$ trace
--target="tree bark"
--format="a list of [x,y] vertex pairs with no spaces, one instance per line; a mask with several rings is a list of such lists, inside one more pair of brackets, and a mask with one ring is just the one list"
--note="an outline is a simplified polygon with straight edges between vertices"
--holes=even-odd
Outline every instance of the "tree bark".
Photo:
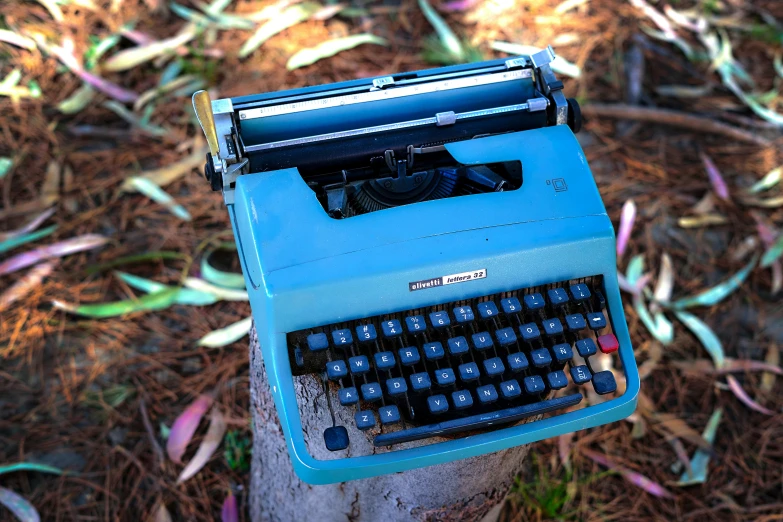
[[[494,507],[504,500],[514,478],[522,469],[529,447],[523,446],[487,455],[389,475],[329,485],[313,486],[302,482],[294,473],[268,383],[256,331],[254,326],[250,333],[251,404],[254,430],[254,438],[249,497],[252,522],[333,521],[479,521]],[[312,405],[301,412],[304,430],[318,433],[331,424],[322,384],[315,377],[296,377],[295,384],[298,396],[312,397]],[[335,407],[336,422],[348,428],[351,443],[350,449],[359,449],[358,454],[368,454],[372,444],[367,434],[355,429],[352,409]],[[332,459],[337,457],[318,445],[309,449],[316,459]],[[335,395],[331,403],[339,404]]]

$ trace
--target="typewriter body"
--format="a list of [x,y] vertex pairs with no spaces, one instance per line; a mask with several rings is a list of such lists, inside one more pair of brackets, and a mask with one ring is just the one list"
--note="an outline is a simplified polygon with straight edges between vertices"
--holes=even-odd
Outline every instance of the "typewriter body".
[[640,384],[617,284],[614,233],[584,155],[574,135],[581,122],[576,102],[566,99],[549,65],[555,55],[550,48],[534,55],[215,101],[203,93],[194,94],[194,105],[211,146],[205,173],[213,188],[222,192],[231,220],[271,390],[294,468],[304,482],[319,484],[358,479],[471,457],[618,420],[634,411]]

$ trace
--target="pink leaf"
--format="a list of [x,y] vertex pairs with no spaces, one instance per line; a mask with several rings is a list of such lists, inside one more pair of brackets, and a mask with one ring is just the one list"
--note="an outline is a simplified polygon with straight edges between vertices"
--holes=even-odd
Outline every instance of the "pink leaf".
[[651,274],[645,274],[640,277],[633,285],[627,280],[625,276],[618,271],[617,275],[618,279],[618,283],[621,289],[635,296],[640,295],[645,286],[648,284],[651,279]]
[[753,400],[745,391],[733,375],[728,375],[727,380],[729,387],[738,399],[751,409],[752,409],[766,415],[774,415],[774,412],[762,406]]
[[221,513],[222,515],[222,522],[238,522],[238,509],[236,497],[230,492],[229,493],[223,504]]
[[172,518],[164,503],[160,502],[155,512],[154,518],[154,522],[172,522]]
[[636,216],[636,206],[633,200],[627,200],[624,204],[622,209],[618,234],[617,235],[617,256],[619,257],[623,255],[632,232],[633,227]]
[[62,257],[75,253],[96,248],[104,244],[109,240],[106,237],[93,234],[86,234],[88,235],[79,236],[44,247],[40,247],[13,257],[0,264],[0,275],[4,275],[27,267],[47,259]]
[[31,221],[19,229],[9,232],[0,234],[0,239],[4,240],[13,237],[15,237],[32,232],[38,228],[45,221],[54,214],[56,208],[52,207],[34,217]]
[[710,158],[705,153],[700,153],[701,158],[708,175],[709,179],[716,194],[724,201],[729,201],[730,197],[728,188],[720,172]]
[[698,359],[690,361],[674,361],[674,365],[682,370],[697,373],[705,373],[720,374],[759,371],[770,372],[779,375],[783,375],[783,369],[767,362],[754,360],[725,358],[723,367],[719,369],[715,368],[713,361],[705,359]]
[[170,432],[166,448],[169,458],[174,462],[180,464],[181,458],[193,436],[203,416],[212,404],[212,398],[207,395],[200,395],[175,421]]
[[25,499],[13,491],[0,487],[0,503],[6,507],[22,522],[40,522],[40,516],[34,507]]
[[0,294],[0,312],[16,301],[24,297],[43,282],[44,278],[50,274],[55,266],[56,262],[48,262],[37,265],[33,268],[29,272]]
[[446,12],[451,12],[464,11],[469,9],[476,5],[480,0],[453,0],[455,1],[445,2],[439,6],[439,10]]
[[125,37],[133,42],[137,45],[148,45],[154,42],[156,40],[147,34],[140,31],[124,28],[119,31],[121,35]]
[[659,484],[640,474],[627,469],[613,462],[605,456],[588,450],[582,450],[582,453],[597,463],[621,474],[626,480],[643,489],[654,496],[666,498],[674,498],[674,495]]
[[187,480],[196,474],[204,467],[221,443],[226,430],[226,424],[222,414],[216,407],[212,410],[209,428],[196,453],[192,459],[183,470],[178,478],[177,483],[181,483]]

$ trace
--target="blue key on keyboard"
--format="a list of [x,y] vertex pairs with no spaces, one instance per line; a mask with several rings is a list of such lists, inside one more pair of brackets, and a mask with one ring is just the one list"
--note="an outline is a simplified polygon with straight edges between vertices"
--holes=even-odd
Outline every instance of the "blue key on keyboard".
[[550,366],[552,362],[552,358],[547,348],[542,348],[541,349],[533,350],[531,353],[531,360],[533,364],[536,368],[545,368]]
[[320,351],[328,349],[328,339],[325,333],[318,333],[316,334],[312,334],[307,336],[307,342],[308,346],[311,351]]
[[512,380],[505,381],[500,384],[500,393],[504,399],[512,399],[519,396],[521,393],[521,389],[519,384],[516,379],[510,379]]
[[333,330],[332,335],[333,341],[335,346],[339,347],[343,347],[350,346],[353,341],[351,330],[347,329],[341,329],[339,330]]
[[396,405],[392,405],[379,408],[379,415],[381,424],[385,425],[397,423],[401,420],[400,414],[398,409]]
[[439,312],[434,312],[430,313],[430,321],[435,328],[444,328],[450,326],[450,319],[447,311],[441,311]]
[[456,319],[457,323],[464,323],[469,322],[474,320],[474,314],[470,306],[461,306],[453,309],[453,313]]
[[483,404],[488,404],[493,402],[498,399],[498,394],[496,389],[494,385],[490,384],[481,386],[476,389],[476,393],[480,402]]
[[369,411],[358,411],[355,415],[355,421],[358,429],[364,431],[373,428],[375,425],[375,421],[374,412],[367,410]]
[[552,289],[548,290],[547,294],[550,302],[553,306],[560,306],[566,304],[569,300],[568,294],[565,289],[559,287]]
[[369,362],[367,357],[363,355],[359,356],[349,358],[349,364],[351,373],[357,375],[361,375],[368,372],[370,368]]
[[407,329],[409,333],[417,333],[426,330],[426,325],[424,317],[420,315],[406,317],[405,321]]
[[357,340],[360,342],[368,342],[376,340],[377,336],[376,331],[374,325],[370,324],[366,324],[357,326],[355,330],[356,332]]
[[451,355],[458,355],[463,354],[468,352],[469,348],[467,340],[462,336],[459,337],[451,338],[447,341],[448,348]]
[[547,380],[550,388],[555,390],[564,388],[568,385],[568,381],[566,376],[564,372],[560,370],[547,374]]
[[448,386],[456,382],[456,379],[453,368],[444,368],[436,370],[435,374],[436,378],[436,382],[441,386]]
[[[445,354],[443,346],[440,342],[433,342],[424,344],[423,349],[425,356],[426,360],[437,360],[443,358]],[[467,341],[465,344],[467,345]]]
[[587,322],[591,330],[599,330],[605,328],[607,324],[604,314],[600,312],[596,313],[587,313]]
[[528,394],[535,395],[541,393],[545,390],[545,386],[543,381],[541,377],[537,375],[526,377],[523,379],[525,390]]
[[471,395],[469,391],[457,391],[452,393],[452,400],[456,409],[463,409],[471,407],[473,404],[473,400]]
[[524,302],[526,307],[529,311],[533,311],[543,309],[545,305],[544,299],[540,293],[532,293],[524,296]]
[[576,345],[577,351],[581,357],[585,358],[597,354],[597,347],[595,343],[591,338],[576,340]]
[[472,335],[472,340],[476,350],[484,350],[492,347],[493,345],[491,335],[487,332],[480,332]]
[[446,412],[448,409],[448,402],[446,396],[438,394],[440,395],[429,396],[427,400],[429,411],[434,414]]
[[562,344],[557,344],[552,347],[552,350],[558,363],[563,363],[569,361],[573,357],[573,353],[570,344],[566,343],[560,343]]
[[570,291],[572,296],[574,300],[578,302],[587,300],[592,296],[589,289],[586,284],[579,283],[581,284],[576,284],[570,285]]
[[507,346],[515,343],[517,339],[513,329],[514,328],[508,327],[497,330],[495,333],[496,338],[500,346]]
[[572,379],[576,384],[582,384],[591,380],[592,376],[590,371],[587,366],[583,365],[579,365],[581,366],[571,367],[570,371]]
[[498,309],[493,301],[489,301],[487,302],[479,303],[478,308],[479,314],[482,319],[489,319],[498,315]]
[[497,357],[484,360],[483,363],[486,375],[491,377],[495,376],[500,375],[505,372],[505,367],[503,363],[501,358]]
[[585,317],[581,314],[572,314],[565,317],[567,326],[569,331],[573,332],[577,332],[583,330],[586,326]]
[[417,347],[407,347],[399,350],[398,352],[400,359],[402,365],[409,366],[418,363],[420,360],[420,356]]
[[395,365],[395,360],[393,352],[382,352],[374,354],[376,368],[380,370],[387,370],[393,368]]
[[402,329],[399,320],[389,320],[381,323],[383,333],[385,337],[396,337],[402,334]]
[[404,394],[407,392],[407,384],[404,378],[391,378],[386,381],[387,390],[388,394],[392,396],[396,396]]
[[478,366],[473,362],[462,364],[458,367],[461,381],[470,381],[475,380],[479,378],[479,371]]
[[526,355],[522,353],[516,353],[512,354],[509,354],[507,358],[511,371],[515,373],[522,371],[528,368],[529,364]]
[[377,383],[369,383],[361,385],[361,390],[362,396],[365,401],[372,401],[379,400],[382,396],[382,391],[380,385]]
[[520,333],[524,341],[529,342],[533,341],[540,338],[540,332],[538,326],[534,323],[529,323],[522,325],[519,329]]
[[411,374],[410,378],[411,386],[413,390],[418,392],[431,389],[431,381],[428,373],[427,372]]
[[501,299],[501,306],[505,314],[510,314],[519,313],[522,309],[521,305],[519,301],[516,297]]
[[348,371],[345,362],[341,360],[337,361],[332,361],[327,364],[327,375],[330,380],[337,380],[343,377],[347,376]]
[[358,393],[355,387],[341,388],[338,393],[339,401],[341,405],[350,405],[358,403],[359,398]]
[[546,334],[551,336],[563,334],[563,328],[561,323],[558,318],[552,318],[550,319],[545,319],[543,322],[544,329]]
[[616,382],[611,371],[602,371],[594,374],[592,379],[594,388],[597,394],[602,395],[616,391]]

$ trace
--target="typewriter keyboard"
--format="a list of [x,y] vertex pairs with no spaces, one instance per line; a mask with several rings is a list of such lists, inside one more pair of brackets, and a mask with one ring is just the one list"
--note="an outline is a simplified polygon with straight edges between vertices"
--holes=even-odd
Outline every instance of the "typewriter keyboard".
[[[386,447],[401,443],[507,425],[536,415],[572,408],[582,400],[582,388],[589,387],[600,395],[615,393],[617,387],[613,373],[595,363],[600,354],[610,354],[618,350],[618,342],[609,325],[601,277],[595,276],[378,316],[289,333],[287,337],[293,375],[315,374],[336,399],[328,401],[328,408],[352,408],[355,429],[370,432],[375,447]],[[334,425],[325,429],[323,443],[331,452],[345,449],[350,443],[346,427]]]

